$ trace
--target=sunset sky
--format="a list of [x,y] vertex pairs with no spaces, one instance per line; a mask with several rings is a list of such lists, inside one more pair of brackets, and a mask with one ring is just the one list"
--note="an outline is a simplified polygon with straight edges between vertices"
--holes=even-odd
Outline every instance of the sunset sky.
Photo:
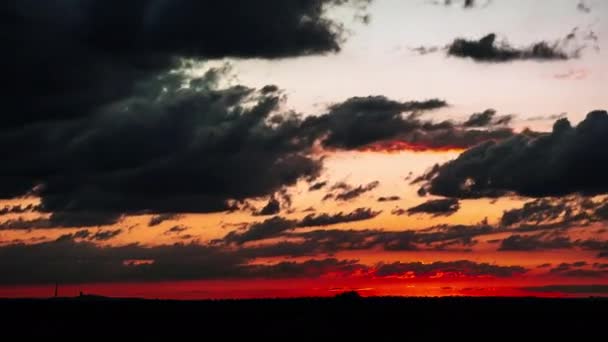
[[73,296],[81,292],[108,296],[187,299],[328,296],[353,289],[366,296],[608,296],[608,176],[608,2],[600,0],[278,0],[256,1],[137,0],[133,1],[73,0],[49,1],[23,0],[0,5],[1,34],[10,53],[1,57],[11,81],[4,93],[4,120],[0,121],[0,144],[4,147],[0,176],[0,297],[49,297],[58,283],[60,296]]

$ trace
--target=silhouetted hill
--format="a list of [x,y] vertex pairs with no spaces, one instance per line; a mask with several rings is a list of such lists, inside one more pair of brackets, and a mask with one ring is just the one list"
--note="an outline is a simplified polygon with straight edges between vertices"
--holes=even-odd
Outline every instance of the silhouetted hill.
[[355,293],[347,293],[334,298],[320,298],[204,301],[185,301],[114,299],[101,297],[61,298],[46,300],[25,299],[21,300],[0,300],[3,335],[17,333],[21,336],[72,336],[84,338],[97,337],[138,336],[167,337],[192,336],[204,341],[206,337],[226,338],[237,337],[282,337],[286,339],[317,338],[368,338],[371,342],[389,337],[393,340],[409,341],[413,337],[482,338],[488,340],[507,337],[527,338],[534,336],[546,338],[571,336],[579,338],[605,335],[608,300],[599,298],[577,299],[497,298],[391,298],[387,297],[361,298]]

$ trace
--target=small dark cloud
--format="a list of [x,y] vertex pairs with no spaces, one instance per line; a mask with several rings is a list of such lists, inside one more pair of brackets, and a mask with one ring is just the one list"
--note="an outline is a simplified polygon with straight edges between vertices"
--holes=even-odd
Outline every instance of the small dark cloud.
[[483,0],[485,1],[477,0],[436,0],[433,4],[439,5],[446,6],[444,7],[456,6],[463,9],[472,9],[477,7],[486,6],[490,4],[492,0]]
[[267,204],[259,211],[254,213],[255,216],[266,216],[275,215],[279,213],[281,209],[281,204],[273,195],[269,200]]
[[354,211],[346,214],[342,212],[335,214],[331,215],[326,213],[318,215],[310,214],[305,217],[297,223],[297,227],[311,227],[333,225],[333,224],[344,223],[366,220],[374,218],[379,215],[382,211],[374,211],[368,208],[359,208]]
[[324,195],[322,199],[322,201],[326,201],[334,198],[334,195],[330,193],[325,195]]
[[544,116],[535,116],[527,118],[526,121],[554,121],[567,118],[567,113],[561,113],[559,114],[555,114]]
[[225,236],[221,241],[229,243],[235,243],[241,245],[247,242],[265,239],[278,236],[284,232],[295,229],[297,226],[297,221],[293,220],[289,220],[279,216],[271,218],[264,221],[251,224],[244,231],[232,231]]
[[549,268],[553,265],[550,263],[546,263],[542,264],[536,267],[539,268]]
[[510,115],[496,117],[497,112],[493,109],[488,109],[484,111],[479,113],[475,113],[470,116],[468,120],[463,123],[463,127],[484,127],[500,125],[508,125],[514,117]]
[[402,199],[398,196],[385,196],[387,197],[382,196],[384,197],[379,197],[377,201],[380,202],[390,202],[399,201]]
[[76,232],[68,234],[64,234],[57,238],[56,241],[70,241],[76,239],[86,239],[90,237],[91,233],[87,230],[80,230]]
[[148,224],[149,227],[152,227],[157,226],[166,221],[172,221],[180,218],[182,217],[178,214],[172,213],[163,213],[165,214],[156,215],[151,218]]
[[508,42],[496,43],[496,34],[491,33],[478,40],[471,40],[460,38],[454,40],[448,47],[447,54],[454,57],[461,58],[470,58],[478,62],[491,62],[496,63],[509,62],[519,60],[530,60],[545,61],[566,60],[579,57],[579,49],[570,52],[566,51],[568,38],[551,43],[544,41],[539,42],[527,47],[517,48],[511,46]]
[[189,229],[189,228],[185,226],[177,225],[178,226],[174,226],[164,232],[164,235],[179,235],[185,231]]
[[436,46],[418,46],[420,47],[410,48],[410,51],[422,56],[435,53],[439,51],[440,51],[441,48]]
[[11,214],[21,214],[25,213],[38,211],[39,207],[38,205],[30,204],[26,205],[7,205],[2,208],[0,208],[0,216]]
[[75,241],[76,239],[92,241],[107,241],[121,234],[124,231],[121,229],[114,230],[100,230],[93,234],[88,230],[80,230],[74,233],[64,234],[59,237],[54,241],[58,242],[71,241]]
[[429,214],[435,216],[449,216],[457,212],[460,208],[460,204],[458,199],[448,199],[430,200],[417,206],[412,207],[407,210],[408,215],[423,214]]
[[115,230],[101,230],[92,235],[90,239],[96,241],[106,241],[114,238],[122,233],[122,229],[117,229]]
[[581,0],[577,5],[577,10],[584,13],[591,13],[592,10],[590,6],[586,4],[587,3],[583,0]]
[[564,72],[556,73],[552,77],[559,80],[581,80],[585,79],[589,75],[589,71],[586,69],[580,68],[582,69],[570,69]]
[[400,208],[396,208],[391,211],[392,216],[393,215],[398,216],[402,216],[408,214],[408,211],[406,209]]
[[350,189],[346,189],[341,192],[337,193],[334,197],[336,201],[349,201],[359,197],[364,194],[373,190],[379,186],[379,182],[377,180],[366,185],[361,185],[355,188]]
[[318,182],[313,184],[309,187],[309,191],[317,191],[322,189],[328,184],[327,181],[322,181],[324,182]]

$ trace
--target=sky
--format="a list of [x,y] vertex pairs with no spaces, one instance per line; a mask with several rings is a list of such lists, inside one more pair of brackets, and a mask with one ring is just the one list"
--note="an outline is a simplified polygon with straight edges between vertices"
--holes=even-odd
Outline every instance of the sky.
[[4,147],[0,183],[0,297],[44,297],[77,295],[81,292],[106,296],[185,299],[329,296],[352,289],[366,296],[606,296],[608,292],[608,162],[607,63],[608,3],[597,0],[476,0],[359,0],[263,1],[226,0],[219,2],[144,0],[131,2],[62,0],[47,4],[26,0],[2,6],[0,26],[9,48],[17,53],[1,57],[12,81],[5,93],[5,113],[0,124],[0,142]]

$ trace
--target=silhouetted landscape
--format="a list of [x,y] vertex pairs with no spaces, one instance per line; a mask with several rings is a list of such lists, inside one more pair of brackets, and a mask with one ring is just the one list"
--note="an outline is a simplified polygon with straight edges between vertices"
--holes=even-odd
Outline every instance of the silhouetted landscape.
[[602,336],[608,303],[606,298],[564,299],[516,298],[480,298],[458,297],[433,298],[379,297],[360,298],[355,293],[330,298],[182,301],[130,299],[116,299],[92,296],[74,298],[1,300],[3,333],[19,332],[26,335],[42,336],[109,337],[128,335],[164,337],[188,336],[257,337],[368,337],[372,340],[385,337],[406,340],[414,336],[425,337],[478,337],[492,339],[503,337],[556,336],[574,336],[581,337]]

